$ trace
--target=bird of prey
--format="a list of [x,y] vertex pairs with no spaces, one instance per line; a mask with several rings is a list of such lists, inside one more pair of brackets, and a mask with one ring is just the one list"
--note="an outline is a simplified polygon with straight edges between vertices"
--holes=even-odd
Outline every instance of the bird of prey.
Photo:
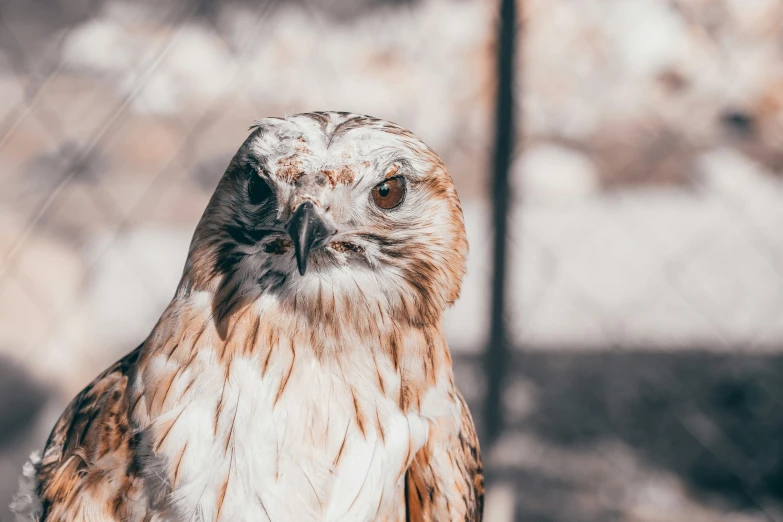
[[483,476],[477,437],[467,406],[454,383],[451,359],[442,326],[442,313],[458,297],[468,249],[460,203],[451,179],[439,157],[408,129],[373,117],[339,112],[317,112],[258,121],[228,166],[195,231],[181,280],[172,300],[145,342],[90,383],[70,404],[55,425],[41,457],[29,463],[14,505],[18,519],[52,522],[274,521],[481,521],[483,499]]

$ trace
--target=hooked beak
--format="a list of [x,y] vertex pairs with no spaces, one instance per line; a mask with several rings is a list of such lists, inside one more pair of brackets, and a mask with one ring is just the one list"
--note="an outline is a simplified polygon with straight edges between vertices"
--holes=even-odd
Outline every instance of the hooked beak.
[[311,201],[305,201],[296,208],[289,222],[288,232],[294,244],[298,270],[301,276],[306,273],[309,256],[311,249],[318,248],[326,244],[327,240],[332,236],[327,224],[320,215]]

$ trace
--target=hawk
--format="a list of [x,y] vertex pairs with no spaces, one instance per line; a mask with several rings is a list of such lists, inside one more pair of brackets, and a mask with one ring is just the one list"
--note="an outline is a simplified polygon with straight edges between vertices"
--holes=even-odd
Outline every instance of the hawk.
[[484,479],[476,432],[467,407],[454,383],[451,358],[442,327],[442,313],[458,297],[468,249],[460,203],[451,179],[439,157],[408,129],[373,117],[339,112],[317,112],[258,121],[228,166],[195,231],[177,292],[145,342],[98,377],[72,401],[53,428],[42,456],[27,465],[22,491],[13,502],[18,519],[52,522],[95,521],[161,522],[166,521],[481,521]]

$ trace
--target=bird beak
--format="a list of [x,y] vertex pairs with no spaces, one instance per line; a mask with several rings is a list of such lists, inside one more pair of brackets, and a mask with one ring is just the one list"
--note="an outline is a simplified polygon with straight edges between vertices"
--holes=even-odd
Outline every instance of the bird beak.
[[288,225],[288,232],[294,244],[298,270],[301,276],[306,273],[310,250],[324,246],[332,234],[327,224],[311,201],[303,201],[294,211]]

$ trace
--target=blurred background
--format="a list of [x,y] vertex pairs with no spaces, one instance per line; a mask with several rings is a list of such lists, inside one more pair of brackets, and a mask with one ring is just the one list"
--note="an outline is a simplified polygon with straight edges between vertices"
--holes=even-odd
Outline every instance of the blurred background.
[[783,521],[783,31],[783,3],[779,0],[517,0],[423,0],[0,0],[0,520],[11,520],[7,505],[28,452],[40,448],[63,408],[93,377],[144,339],[172,295],[184,263],[190,236],[222,172],[255,118],[316,110],[342,110],[376,115],[412,129],[444,158],[462,198],[471,251],[462,297],[446,318],[457,378],[481,431],[489,488],[487,520],[587,522]]

